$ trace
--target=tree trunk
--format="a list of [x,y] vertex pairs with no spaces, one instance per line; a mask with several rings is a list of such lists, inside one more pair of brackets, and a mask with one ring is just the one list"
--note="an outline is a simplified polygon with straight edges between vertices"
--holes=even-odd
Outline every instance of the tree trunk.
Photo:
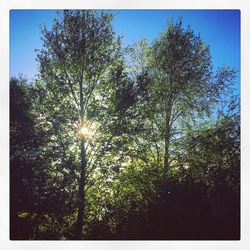
[[83,239],[83,234],[84,218],[85,198],[85,178],[86,162],[86,158],[85,143],[83,137],[81,140],[81,159],[80,174],[79,187],[78,206],[78,213],[76,226],[75,231],[75,235],[74,239],[79,239],[77,240]]
[[168,192],[168,186],[167,177],[169,166],[169,151],[170,133],[170,124],[171,110],[170,106],[167,106],[166,109],[166,115],[165,120],[166,118],[165,128],[164,149],[164,160],[163,173],[163,177],[162,190],[164,194],[167,194]]
[[166,193],[167,193],[168,187],[167,179],[167,175],[169,167],[169,133],[167,130],[167,134],[165,136],[165,146],[164,151],[165,149],[164,156],[164,160],[163,177],[163,192]]
[[[78,239],[79,240],[83,239],[83,228],[84,224],[85,196],[85,175],[87,162],[86,161],[86,156],[85,141],[84,137],[81,137],[81,155],[80,176],[79,184],[78,203],[78,212],[76,225],[75,230],[74,239]],[[81,126],[84,126],[84,122],[83,93],[83,80],[82,78],[79,85],[80,89],[80,116],[81,120],[80,122]]]

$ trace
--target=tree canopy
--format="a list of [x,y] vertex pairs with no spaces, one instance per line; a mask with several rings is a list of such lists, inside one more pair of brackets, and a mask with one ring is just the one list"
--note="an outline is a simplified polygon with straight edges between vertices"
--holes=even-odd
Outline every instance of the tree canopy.
[[11,239],[239,239],[240,201],[240,133],[239,98],[233,91],[233,83],[237,72],[227,65],[213,70],[210,49],[190,27],[184,28],[181,19],[169,22],[163,32],[150,44],[143,40],[134,45],[123,49],[121,38],[115,34],[112,23],[113,14],[107,11],[91,10],[67,10],[58,12],[51,29],[42,28],[43,48],[37,51],[37,59],[39,66],[39,76],[31,83],[22,77],[10,79],[10,163]]

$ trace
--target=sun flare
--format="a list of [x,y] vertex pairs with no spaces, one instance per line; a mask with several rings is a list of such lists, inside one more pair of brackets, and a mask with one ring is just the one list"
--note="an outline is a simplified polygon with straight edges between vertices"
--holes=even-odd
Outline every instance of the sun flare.
[[80,128],[80,134],[85,137],[89,135],[89,131],[88,127],[84,126]]

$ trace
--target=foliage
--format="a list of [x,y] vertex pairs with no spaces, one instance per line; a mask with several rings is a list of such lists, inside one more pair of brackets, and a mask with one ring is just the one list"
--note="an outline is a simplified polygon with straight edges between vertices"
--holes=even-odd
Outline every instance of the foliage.
[[[44,160],[40,154],[40,148],[45,142],[43,131],[37,128],[36,123],[37,114],[33,114],[32,101],[32,92],[34,91],[33,86],[27,84],[27,80],[22,77],[18,78],[11,78],[10,83],[10,180],[11,184],[10,195],[11,217],[10,225],[11,227],[11,239],[27,239],[31,238],[38,222],[38,218],[45,205],[42,197],[47,190],[46,183],[48,177],[44,168]],[[22,227],[26,227],[28,230],[22,230]]]
[[[149,45],[143,40],[133,47],[122,50],[120,38],[115,35],[112,25],[113,14],[103,11],[79,11],[68,10],[59,12],[50,31],[45,26],[42,30],[43,48],[37,51],[40,75],[32,84],[21,78],[10,79],[10,127],[11,239],[239,239],[240,173],[240,123],[238,103],[239,97],[233,95],[232,85],[236,71],[226,66],[213,71],[209,47],[190,28],[184,29],[181,20],[169,23],[165,31]],[[89,131],[85,134],[80,133],[82,127]]]

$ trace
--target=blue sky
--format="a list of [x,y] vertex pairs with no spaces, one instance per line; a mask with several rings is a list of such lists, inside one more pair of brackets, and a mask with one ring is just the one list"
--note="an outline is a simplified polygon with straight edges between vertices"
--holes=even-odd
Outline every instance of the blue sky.
[[[114,10],[115,16],[113,22],[114,28],[117,34],[124,34],[123,45],[125,46],[135,42],[142,38],[146,38],[149,42],[158,37],[160,32],[165,28],[169,17],[177,18],[182,16],[184,26],[190,25],[196,34],[200,34],[201,38],[210,46],[213,65],[215,69],[219,66],[225,65],[225,64],[240,70],[240,10]],[[36,54],[34,50],[41,48],[40,30],[39,25],[44,24],[48,27],[51,27],[56,10],[10,10],[10,76],[17,76],[20,72],[29,78],[33,78],[37,72]],[[238,74],[236,81],[236,88],[239,90],[240,75]]]

